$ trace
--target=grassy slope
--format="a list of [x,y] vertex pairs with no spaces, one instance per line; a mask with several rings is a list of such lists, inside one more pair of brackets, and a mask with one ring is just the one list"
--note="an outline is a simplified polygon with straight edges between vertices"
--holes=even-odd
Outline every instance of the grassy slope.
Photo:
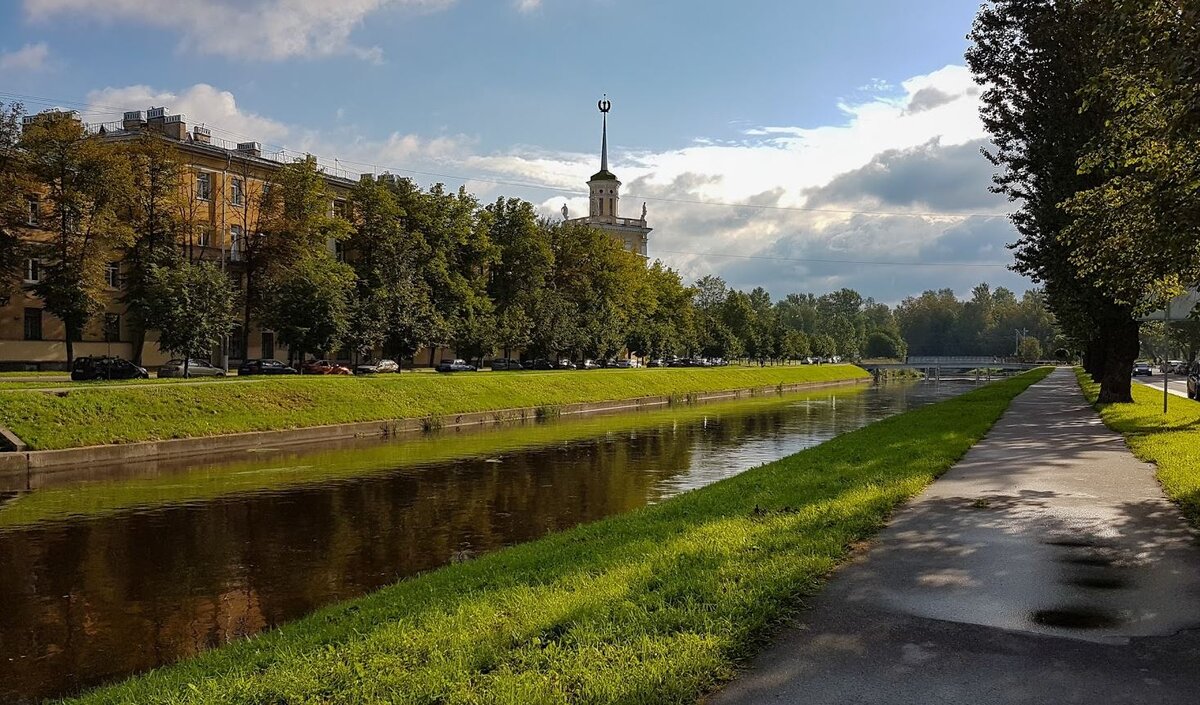
[[[320,452],[304,449],[296,455],[265,460],[261,458],[199,465],[182,472],[166,472],[154,477],[134,477],[42,488],[0,504],[0,532],[41,522],[99,516],[132,508],[211,500],[218,497],[356,477],[403,468],[416,468],[459,458],[492,456],[524,448],[540,447],[673,423],[687,423],[704,417],[763,412],[813,398],[828,398],[829,390],[700,405],[686,405],[634,413],[563,418],[549,424],[519,423],[481,432],[449,430],[407,438],[402,442],[380,443]],[[866,391],[864,386],[838,390],[839,399]]]
[[[1135,404],[1115,404],[1097,405],[1102,419],[1112,429],[1124,435],[1130,448],[1139,459],[1156,464],[1158,477],[1167,495],[1180,504],[1190,521],[1200,527],[1200,402],[1174,396],[1169,399],[1169,414],[1162,413],[1162,392],[1136,383],[1132,388]],[[1081,371],[1077,371],[1081,387],[1089,402],[1095,403],[1100,387]]]
[[114,388],[88,387],[61,394],[20,391],[0,392],[0,421],[35,450],[295,428],[318,425],[446,415],[471,412],[623,399],[655,395],[679,395],[753,387],[867,377],[863,369],[848,366],[627,370],[498,374],[490,373],[452,375],[392,375],[375,378],[331,377],[272,379],[251,383],[228,383],[205,385],[158,385]]
[[584,526],[399,583],[368,596],[325,609],[278,630],[88,695],[78,703],[217,703],[387,702],[404,703],[687,703],[732,673],[736,659],[746,655],[768,627],[818,587],[823,577],[848,554],[848,546],[876,532],[891,510],[947,469],[988,430],[1014,397],[1049,371],[1039,370],[845,434],[824,444],[656,506]]

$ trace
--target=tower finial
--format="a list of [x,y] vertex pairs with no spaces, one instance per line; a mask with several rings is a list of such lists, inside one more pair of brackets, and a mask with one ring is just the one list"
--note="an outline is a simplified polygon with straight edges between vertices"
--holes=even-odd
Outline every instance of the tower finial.
[[608,166],[607,131],[607,115],[611,108],[611,103],[608,99],[605,93],[604,96],[598,103],[598,107],[603,117],[602,147],[601,172],[608,172]]

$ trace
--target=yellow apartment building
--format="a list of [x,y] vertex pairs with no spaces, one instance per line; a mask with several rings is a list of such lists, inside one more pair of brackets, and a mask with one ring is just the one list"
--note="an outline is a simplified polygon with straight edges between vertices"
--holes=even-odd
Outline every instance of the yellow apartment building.
[[[219,262],[235,281],[241,281],[245,239],[258,231],[262,200],[285,161],[265,156],[258,142],[229,143],[212,137],[210,130],[199,124],[189,130],[182,115],[170,115],[165,107],[125,113],[122,122],[88,125],[88,129],[111,141],[133,140],[148,132],[172,144],[187,173],[180,208],[191,242],[179,243],[197,257]],[[21,288],[0,310],[0,370],[66,369],[64,324],[44,310],[43,302],[32,293],[32,286],[40,280],[40,262],[32,256],[24,262]],[[120,261],[107,264],[108,299],[104,312],[93,319],[73,346],[76,356],[109,355],[132,359],[135,351],[131,328],[127,323],[122,297],[123,267]],[[276,343],[273,332],[252,324],[249,331],[238,327],[229,338],[227,354],[231,365],[239,364],[245,343],[246,357],[287,358],[287,351]],[[325,172],[325,181],[332,214],[346,214],[347,199],[355,181]],[[40,195],[28,194],[28,216],[21,236],[31,241],[39,240]],[[141,363],[153,369],[170,356],[158,349],[151,330],[143,349]],[[215,351],[214,360],[223,360],[219,351]],[[37,115],[25,117],[27,123],[37,119]]]

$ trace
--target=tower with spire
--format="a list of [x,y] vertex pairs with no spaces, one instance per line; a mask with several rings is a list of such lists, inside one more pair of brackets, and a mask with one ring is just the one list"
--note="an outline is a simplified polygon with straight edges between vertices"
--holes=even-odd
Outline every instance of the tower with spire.
[[646,209],[643,204],[641,218],[620,218],[620,181],[608,168],[607,116],[611,109],[611,103],[606,96],[597,103],[602,116],[602,138],[600,170],[588,180],[589,194],[589,216],[570,221],[583,223],[613,236],[628,250],[644,257],[648,256],[648,236],[651,231],[646,222]]

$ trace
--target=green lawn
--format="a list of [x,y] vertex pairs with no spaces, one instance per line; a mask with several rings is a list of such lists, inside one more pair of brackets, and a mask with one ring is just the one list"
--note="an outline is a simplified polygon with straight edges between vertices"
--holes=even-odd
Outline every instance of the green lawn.
[[0,391],[0,421],[35,450],[296,428],[331,424],[446,415],[517,408],[554,407],[572,403],[627,399],[645,396],[690,394],[776,385],[868,378],[867,373],[854,365],[749,368],[620,370],[502,373],[468,373],[456,375],[388,375],[368,378],[354,377],[261,378],[254,382],[195,385],[151,385],[124,387],[83,387],[66,392]]
[[1015,396],[1049,372],[1045,368],[868,426],[816,447],[652,507],[580,527],[395,584],[363,598],[326,608],[280,629],[78,698],[78,703],[520,703],[688,703],[733,673],[736,662],[750,653],[771,626],[816,590],[830,570],[848,556],[851,545],[875,533],[895,506],[909,498],[956,462],[993,424]]
[[[1158,477],[1167,495],[1179,504],[1192,523],[1200,527],[1200,403],[1171,395],[1168,403],[1169,413],[1164,415],[1162,409],[1162,392],[1136,383],[1132,387],[1134,403],[1097,405],[1101,417],[1110,428],[1124,435],[1130,448],[1139,459],[1156,464]],[[1100,387],[1084,373],[1077,369],[1080,385],[1089,402],[1095,404]]]

